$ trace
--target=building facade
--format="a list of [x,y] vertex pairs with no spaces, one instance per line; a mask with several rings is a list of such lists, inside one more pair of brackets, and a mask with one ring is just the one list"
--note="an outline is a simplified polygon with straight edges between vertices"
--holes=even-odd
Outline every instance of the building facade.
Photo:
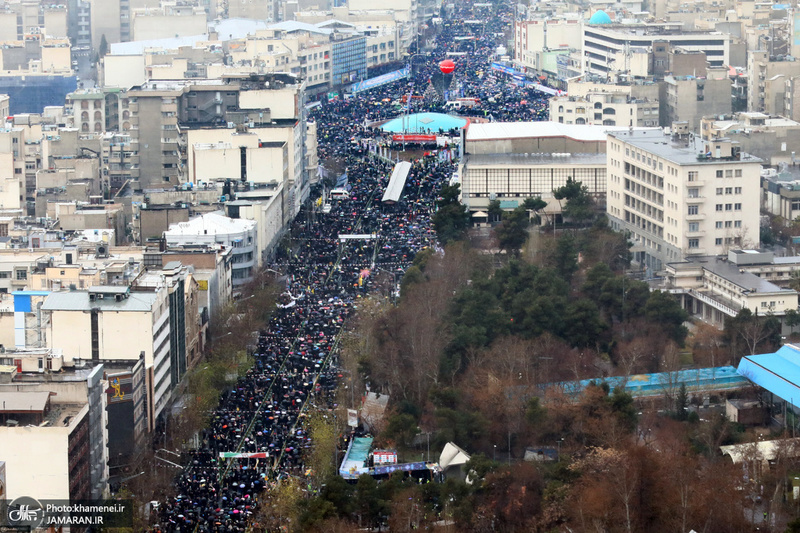
[[679,261],[689,256],[726,254],[728,250],[745,247],[756,248],[759,242],[759,177],[762,160],[741,152],[727,139],[704,143],[693,138],[670,137],[658,131],[610,132],[608,139],[608,174],[607,213],[613,228],[628,233],[633,244],[634,261],[652,271],[661,271],[666,263]]

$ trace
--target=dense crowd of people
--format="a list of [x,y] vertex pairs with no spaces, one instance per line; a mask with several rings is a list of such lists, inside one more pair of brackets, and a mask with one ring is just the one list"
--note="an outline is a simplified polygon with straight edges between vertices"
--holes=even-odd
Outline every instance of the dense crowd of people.
[[[176,480],[176,495],[160,505],[158,523],[153,532],[242,532],[258,507],[259,494],[268,484],[283,476],[303,476],[305,452],[312,444],[303,427],[301,415],[309,404],[322,405],[331,401],[336,384],[336,338],[358,298],[371,289],[377,272],[402,273],[410,264],[417,251],[436,242],[430,222],[439,188],[451,178],[455,163],[431,153],[414,161],[399,203],[385,205],[381,200],[394,164],[366,151],[360,141],[380,139],[382,134],[367,123],[396,116],[396,108],[385,104],[405,93],[422,94],[434,76],[437,63],[454,45],[456,35],[475,34],[473,53],[457,58],[456,86],[461,93],[481,99],[471,114],[489,114],[498,120],[529,120],[541,118],[547,107],[542,95],[498,79],[489,67],[496,47],[496,36],[509,24],[501,17],[488,19],[477,33],[464,23],[448,18],[436,36],[436,53],[427,56],[430,64],[419,69],[411,79],[369,91],[352,98],[327,101],[313,111],[319,134],[319,155],[321,162],[336,157],[347,167],[349,198],[334,200],[329,213],[313,212],[303,209],[291,228],[292,243],[271,266],[282,273],[288,296],[275,311],[266,329],[259,333],[254,365],[222,398],[209,428],[204,431],[201,445]],[[420,107],[435,110],[441,103],[421,101]],[[260,454],[256,457],[228,458],[228,454]],[[363,237],[343,240],[340,235],[359,235]]]

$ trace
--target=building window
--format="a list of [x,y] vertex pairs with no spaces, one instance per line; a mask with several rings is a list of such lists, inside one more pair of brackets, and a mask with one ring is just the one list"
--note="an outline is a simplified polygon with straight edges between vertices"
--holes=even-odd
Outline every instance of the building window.
[[733,188],[731,187],[726,187],[725,190],[725,194],[733,194]]
[[733,171],[731,170],[726,170],[725,173],[725,177],[733,177]]
[[694,205],[690,206],[688,206],[688,215],[697,215],[698,213],[698,206]]
[[716,173],[716,177],[718,178],[722,178],[723,176],[723,171],[721,170],[717,170]]
[[722,245],[723,241],[723,239],[721,238],[716,238],[715,241],[715,245],[720,246],[718,245]]
[[27,271],[25,270],[16,270],[16,280],[27,280]]
[[723,211],[723,204],[716,204],[716,211],[718,212]]
[[725,221],[725,228],[731,228],[732,226],[732,221]]
[[691,198],[699,198],[699,189],[695,188],[691,188],[689,189],[688,190],[688,197]]
[[721,188],[716,188],[716,195],[722,195],[724,189],[720,187]]
[[696,171],[689,171],[688,174],[688,181],[690,182],[697,181],[698,179],[698,172]]
[[736,169],[735,172],[735,177],[742,177],[742,170],[740,169]]
[[736,194],[741,194],[742,192],[742,187],[735,187],[734,192]]
[[699,223],[697,222],[690,222],[688,226],[689,232],[695,232],[699,231]]
[[723,225],[723,222],[721,221],[717,221],[715,224],[715,228],[718,229],[722,229]]
[[742,226],[742,221],[740,220],[738,220],[734,222],[734,227],[739,228],[743,227]]
[[735,203],[734,206],[734,210],[739,211],[742,209],[742,204],[740,203]]
[[733,208],[733,204],[727,203],[729,204],[725,204],[725,211],[731,211]]
[[690,249],[694,249],[699,248],[699,239],[694,238],[688,240],[688,246]]

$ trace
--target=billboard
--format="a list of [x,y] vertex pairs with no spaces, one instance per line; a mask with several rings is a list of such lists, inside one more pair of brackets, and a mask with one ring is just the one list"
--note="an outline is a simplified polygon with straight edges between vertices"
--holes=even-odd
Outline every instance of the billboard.
[[384,74],[367,80],[362,81],[350,87],[350,92],[356,94],[356,93],[368,90],[385,85],[409,76],[410,70],[408,67],[402,69]]

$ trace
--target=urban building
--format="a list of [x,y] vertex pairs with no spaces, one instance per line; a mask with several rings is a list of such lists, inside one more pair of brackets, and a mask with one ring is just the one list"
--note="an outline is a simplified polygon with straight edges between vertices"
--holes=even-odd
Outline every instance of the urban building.
[[634,244],[632,250],[635,262],[650,271],[659,272],[669,263],[683,260],[690,256],[724,255],[731,249],[759,247],[760,196],[757,187],[762,161],[741,151],[737,145],[726,139],[707,141],[685,135],[667,135],[657,131],[610,132],[608,139],[607,214],[614,229],[627,233]]
[[189,221],[176,224],[164,233],[166,244],[171,247],[176,246],[197,246],[218,244],[232,249],[231,260],[231,274],[233,291],[250,281],[261,264],[261,254],[258,246],[257,223],[251,220],[229,218],[219,212],[205,214]]
[[144,353],[147,395],[146,399],[148,430],[152,431],[155,421],[169,401],[172,393],[172,377],[176,369],[172,368],[170,348],[170,313],[167,287],[148,292],[132,292],[129,286],[97,286],[83,291],[53,292],[46,299],[41,309],[45,319],[49,346],[62,350],[66,362],[77,364],[84,362],[101,363],[105,361],[125,361],[134,363],[139,360],[139,354]]
[[469,208],[473,223],[488,222],[488,208],[491,201],[498,200],[502,209],[510,210],[520,206],[528,198],[542,198],[548,205],[542,210],[543,222],[553,219],[560,220],[561,204],[553,197],[553,190],[565,185],[570,178],[580,181],[596,199],[603,201],[606,190],[606,155],[602,153],[581,154],[577,153],[509,153],[505,154],[489,154],[465,155],[459,168],[458,174],[461,186],[461,202]]
[[654,127],[659,126],[659,100],[637,99],[631,98],[623,94],[605,93],[590,93],[583,97],[573,96],[555,96],[549,100],[550,120],[559,123],[582,125],[586,124],[593,125],[644,127]]
[[782,116],[767,115],[759,112],[741,112],[730,115],[710,115],[703,118],[700,131],[703,139],[710,140],[720,138],[728,138],[739,143],[742,150],[762,159],[767,163],[774,166],[784,163],[794,163],[796,156],[800,154],[800,123]]
[[708,69],[706,78],[698,78],[694,76],[687,76],[679,77],[668,75],[663,79],[661,100],[663,108],[663,124],[670,126],[676,122],[686,122],[690,131],[698,132],[700,128],[702,117],[709,114],[726,115],[732,113],[731,81],[728,75],[728,68],[716,69],[712,68]]
[[800,76],[800,62],[791,56],[778,56],[770,55],[768,51],[761,49],[751,50],[748,54],[747,72],[748,76],[747,99],[747,111],[760,112],[770,115],[787,115],[791,110],[787,102],[787,94],[791,97],[792,91],[787,92],[787,84],[793,79]]
[[583,50],[586,73],[606,78],[613,71],[629,71],[633,50],[642,49],[652,52],[654,67],[666,67],[669,63],[668,55],[670,48],[680,48],[688,52],[704,52],[711,67],[722,67],[730,64],[730,36],[721,32],[688,30],[684,30],[681,22],[625,24],[594,23],[590,20],[583,28]]
[[787,310],[796,310],[798,303],[798,293],[793,289],[779,286],[752,271],[773,263],[776,258],[756,250],[730,250],[727,255],[693,257],[681,262],[667,263],[664,288],[680,299],[683,308],[699,319],[722,327],[727,319],[735,317],[742,309],[748,309],[755,314],[783,317]]
[[[12,499],[23,496],[45,499],[76,501],[106,496],[105,484],[108,477],[107,454],[103,437],[106,419],[102,393],[102,367],[97,366],[86,378],[88,384],[80,387],[85,396],[78,391],[62,396],[52,395],[50,390],[23,387],[19,390],[9,390],[8,386],[0,385],[0,455],[4,457],[7,497]],[[1,374],[16,373],[16,366],[0,366]]]

